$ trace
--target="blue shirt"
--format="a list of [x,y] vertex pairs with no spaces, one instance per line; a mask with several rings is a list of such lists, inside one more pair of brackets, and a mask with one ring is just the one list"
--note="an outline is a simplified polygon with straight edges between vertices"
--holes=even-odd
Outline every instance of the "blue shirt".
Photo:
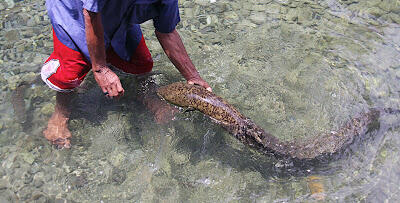
[[79,51],[90,61],[90,58],[86,42],[85,26],[83,12],[83,8],[93,12],[101,12],[104,31],[104,38],[106,49],[111,45],[116,53],[123,59],[129,61],[131,56],[136,49],[142,37],[142,33],[140,28],[140,24],[148,20],[153,19],[153,23],[156,30],[162,33],[169,33],[173,31],[180,20],[178,5],[178,0],[46,0],[47,11],[55,33],[58,39],[65,45],[74,50]]

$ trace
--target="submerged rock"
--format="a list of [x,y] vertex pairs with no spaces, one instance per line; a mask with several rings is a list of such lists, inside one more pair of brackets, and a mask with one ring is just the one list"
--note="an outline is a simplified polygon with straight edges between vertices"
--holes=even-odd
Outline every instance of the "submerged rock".
[[6,4],[7,2],[7,7],[10,8],[14,8],[15,4],[14,0],[5,0]]

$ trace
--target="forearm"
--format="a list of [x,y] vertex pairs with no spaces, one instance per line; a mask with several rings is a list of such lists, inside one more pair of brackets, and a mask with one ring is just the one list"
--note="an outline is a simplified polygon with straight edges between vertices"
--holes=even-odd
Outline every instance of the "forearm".
[[106,57],[104,39],[104,32],[102,23],[101,14],[88,11],[85,9],[83,9],[85,24],[86,39],[89,53],[92,65],[92,70],[98,72],[104,67],[106,67]]
[[200,76],[194,65],[190,59],[188,55],[181,39],[177,31],[175,29],[173,32],[169,33],[161,33],[157,31],[156,30],[156,35],[164,51],[168,57],[175,66],[187,81],[195,78],[200,78]]

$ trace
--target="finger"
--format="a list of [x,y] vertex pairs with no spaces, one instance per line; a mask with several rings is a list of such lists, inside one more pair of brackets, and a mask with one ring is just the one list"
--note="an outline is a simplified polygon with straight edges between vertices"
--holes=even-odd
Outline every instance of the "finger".
[[112,93],[111,94],[112,97],[114,98],[118,96],[118,93],[115,87],[114,86],[116,85],[110,85],[110,89]]
[[207,90],[207,91],[212,92],[212,88],[210,87],[208,83],[203,81],[201,85],[202,86]]
[[205,88],[207,91],[212,92],[212,88],[209,86],[207,82],[203,81],[199,80],[201,81],[197,81],[189,80],[187,83],[191,85],[192,85],[196,84],[201,86]]
[[103,87],[101,88],[105,97],[108,98],[110,97],[110,91],[107,89],[109,88]]
[[101,87],[102,91],[105,95],[109,93],[108,92],[106,88],[105,87]]
[[123,89],[121,84],[119,81],[116,85],[116,89],[121,97],[122,96],[124,95],[124,89]]
[[106,88],[108,93],[106,96],[106,97],[110,99],[114,96],[112,96],[113,93],[111,88],[109,87]]
[[118,99],[122,96],[122,92],[118,91],[118,83],[115,83],[113,86],[113,90],[114,90],[116,94],[115,98]]
[[119,95],[118,91],[117,90],[115,82],[114,84],[113,82],[110,86],[111,90],[112,88],[113,93],[113,97],[118,97]]

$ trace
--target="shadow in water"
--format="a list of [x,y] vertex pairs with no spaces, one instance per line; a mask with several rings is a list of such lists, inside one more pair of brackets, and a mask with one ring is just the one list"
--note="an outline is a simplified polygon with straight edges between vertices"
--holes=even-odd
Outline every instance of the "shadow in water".
[[[339,151],[333,154],[323,155],[311,160],[282,159],[271,154],[263,154],[244,145],[234,138],[230,137],[224,129],[216,124],[211,124],[211,119],[205,118],[201,115],[194,118],[180,120],[174,122],[175,129],[181,137],[175,146],[176,150],[191,154],[190,158],[190,162],[194,165],[205,159],[209,159],[216,160],[221,163],[235,169],[237,171],[258,171],[266,180],[277,177],[283,178],[292,176],[303,177],[316,174],[321,175],[331,175],[345,167],[339,164],[331,164],[335,162],[351,158],[354,154],[365,150],[365,143],[378,143],[382,141],[386,131],[395,126],[400,126],[400,120],[399,115],[395,115],[398,121],[388,124],[383,117],[390,115],[390,112],[381,116],[380,119],[373,122],[368,126],[368,130],[364,133],[356,136]],[[206,156],[202,153],[201,149],[205,147],[201,145],[204,141],[202,136],[195,136],[184,127],[189,125],[185,122],[202,123],[209,124],[207,132],[211,129],[215,135],[207,137],[209,145],[213,146],[207,148]],[[196,132],[204,132],[204,126],[194,126],[192,130]],[[197,117],[202,117],[201,121]],[[239,146],[233,146],[239,144]]]
[[[191,114],[199,115],[193,120],[187,121],[183,119],[173,122],[172,125],[181,137],[176,145],[176,150],[191,154],[190,159],[191,163],[195,164],[207,158],[214,159],[239,171],[250,170],[259,172],[266,179],[273,177],[300,176],[312,175],[313,173],[324,174],[330,174],[340,169],[342,167],[337,165],[333,166],[329,163],[351,156],[362,149],[362,143],[369,142],[379,142],[388,129],[395,126],[399,126],[399,119],[395,122],[388,124],[382,118],[370,124],[366,133],[362,135],[355,136],[351,143],[341,151],[334,154],[321,156],[316,159],[307,161],[293,160],[286,160],[277,158],[272,154],[262,154],[246,146],[236,147],[227,142],[227,134],[225,130],[215,124],[210,124],[211,119],[206,118],[196,111]],[[91,81],[83,91],[77,93],[72,103],[71,120],[76,119],[83,118],[95,124],[100,124],[106,119],[109,111],[124,112],[134,111],[136,115],[146,111],[144,105],[137,100],[140,83],[135,79],[128,80],[123,80],[126,92],[124,97],[120,100],[110,100],[105,97],[95,82]],[[14,109],[19,120],[21,120],[25,131],[30,131],[34,109],[32,105],[26,111],[23,97],[27,85],[22,85],[14,91],[12,96]],[[146,125],[135,115],[129,118],[132,128],[133,136],[127,136],[124,141],[127,143],[132,142],[143,146],[141,135],[141,126]],[[202,136],[193,136],[193,134],[197,135],[206,128],[210,128],[210,125],[215,134],[207,138],[208,144],[214,146],[206,148],[208,153],[204,154],[204,141]],[[187,131],[185,122],[195,123],[191,129]],[[32,103],[39,102],[37,98],[33,98]],[[398,112],[387,112],[386,115],[390,115]],[[238,141],[233,138],[228,138]]]

